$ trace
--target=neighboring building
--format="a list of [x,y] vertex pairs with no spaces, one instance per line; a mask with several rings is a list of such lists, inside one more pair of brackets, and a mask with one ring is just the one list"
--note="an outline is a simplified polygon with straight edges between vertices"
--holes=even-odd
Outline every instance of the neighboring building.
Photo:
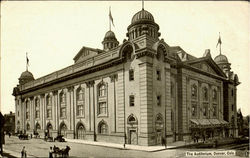
[[3,144],[5,144],[4,133],[4,132],[3,128],[5,123],[4,117],[0,111],[0,155],[4,154],[3,153]]
[[166,138],[167,142],[187,139],[191,139],[195,133],[212,137],[218,136],[223,137],[231,135],[237,136],[236,113],[236,98],[237,94],[236,87],[239,83],[237,76],[230,71],[230,64],[225,56],[220,54],[213,60],[208,49],[203,57],[197,58],[187,53],[179,47],[171,47],[160,38],[159,26],[155,22],[152,14],[145,10],[141,10],[133,16],[131,23],[128,27],[127,38],[121,45],[117,40],[113,31],[108,31],[102,41],[103,49],[96,49],[83,47],[74,58],[75,64],[37,79],[28,71],[22,72],[18,85],[14,88],[13,93],[16,102],[16,128],[28,133],[36,131],[42,135],[47,134],[54,137],[60,133],[68,138],[145,145],[154,145],[161,144],[162,138]]
[[5,118],[4,131],[6,134],[10,133],[14,134],[15,132],[15,113],[10,112],[10,114],[5,114],[4,117]]

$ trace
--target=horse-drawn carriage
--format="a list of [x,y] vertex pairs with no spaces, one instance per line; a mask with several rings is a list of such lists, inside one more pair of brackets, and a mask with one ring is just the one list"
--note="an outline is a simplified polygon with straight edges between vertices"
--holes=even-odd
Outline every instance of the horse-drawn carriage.
[[59,149],[61,148],[57,147],[54,145],[52,155],[53,153],[53,157],[66,158],[70,157],[69,156],[69,152],[70,148],[69,146],[66,146],[66,148]]
[[43,139],[48,142],[53,142],[53,140],[54,142],[53,137],[47,136]]
[[28,140],[28,134],[19,134],[18,137],[20,140]]
[[53,140],[56,141],[61,142],[65,142],[65,138],[64,140],[63,135],[59,135]]

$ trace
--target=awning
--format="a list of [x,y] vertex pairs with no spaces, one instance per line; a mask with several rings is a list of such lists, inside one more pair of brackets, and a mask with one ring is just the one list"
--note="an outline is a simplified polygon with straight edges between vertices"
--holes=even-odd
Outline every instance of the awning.
[[217,119],[209,119],[209,121],[210,121],[212,125],[217,126],[215,127],[221,126],[221,122]]
[[228,124],[230,123],[224,120],[219,120],[221,123],[221,125],[226,126],[230,125]]
[[217,119],[190,119],[191,124],[191,128],[207,128],[222,127],[230,124],[226,121]]

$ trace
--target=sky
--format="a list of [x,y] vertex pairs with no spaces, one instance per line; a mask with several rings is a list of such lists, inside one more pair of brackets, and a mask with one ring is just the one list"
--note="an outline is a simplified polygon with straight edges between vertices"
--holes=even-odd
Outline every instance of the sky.
[[[102,41],[106,32],[109,30],[109,6],[111,7],[111,11],[114,22],[112,29],[120,43],[126,38],[127,28],[134,14],[141,10],[142,6],[142,1],[39,1],[1,1],[1,93],[0,97],[1,103],[1,112],[5,114],[15,110],[15,106],[14,97],[11,95],[14,87],[18,84],[18,79],[22,72],[26,71],[26,52],[28,52],[29,64],[29,71],[33,73],[34,77],[38,78],[73,64],[73,58],[83,46],[102,49]],[[222,54],[226,55],[231,65],[232,70],[237,73],[241,83],[237,89],[238,94],[237,103],[237,108],[240,108],[244,116],[250,114],[249,102],[250,90],[249,78],[250,74],[250,57],[249,52],[250,48],[249,29],[250,25],[249,2],[231,1],[190,1],[175,2],[167,1],[144,1],[144,8],[152,14],[156,23],[160,26],[161,37],[169,46],[181,46],[187,53],[201,58],[206,49],[210,49],[212,58],[216,57],[220,52],[216,47],[220,31],[222,43]]]

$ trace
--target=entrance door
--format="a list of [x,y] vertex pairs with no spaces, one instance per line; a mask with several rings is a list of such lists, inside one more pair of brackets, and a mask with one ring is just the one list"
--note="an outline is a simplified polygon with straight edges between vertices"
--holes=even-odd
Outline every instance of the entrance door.
[[161,130],[157,130],[156,140],[156,144],[161,144],[162,140],[162,134]]
[[132,144],[137,145],[137,135],[136,130],[130,130],[129,133],[130,131],[129,135],[130,133],[130,138],[129,143]]

